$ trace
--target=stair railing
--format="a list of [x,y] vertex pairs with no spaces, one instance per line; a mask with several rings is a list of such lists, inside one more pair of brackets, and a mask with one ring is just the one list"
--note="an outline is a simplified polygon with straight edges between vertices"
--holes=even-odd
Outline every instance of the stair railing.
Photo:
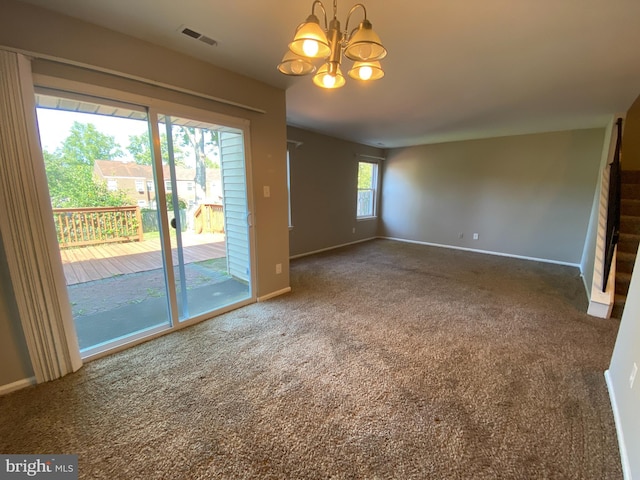
[[604,260],[604,271],[602,292],[605,292],[607,287],[608,279],[612,264],[614,252],[619,239],[621,200],[621,177],[620,156],[622,140],[622,118],[618,118],[616,123],[617,127],[617,137],[614,156],[610,168],[608,199],[607,214],[606,241]]

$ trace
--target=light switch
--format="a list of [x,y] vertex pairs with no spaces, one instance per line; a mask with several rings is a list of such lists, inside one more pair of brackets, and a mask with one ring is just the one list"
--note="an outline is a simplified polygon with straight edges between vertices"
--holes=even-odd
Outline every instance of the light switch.
[[269,198],[270,196],[270,187],[265,185],[264,187],[263,185],[263,193],[265,198]]

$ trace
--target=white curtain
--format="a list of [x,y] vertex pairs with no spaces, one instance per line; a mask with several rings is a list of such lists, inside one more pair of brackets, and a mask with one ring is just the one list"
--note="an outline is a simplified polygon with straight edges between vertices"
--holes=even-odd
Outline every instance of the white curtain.
[[58,378],[78,369],[82,365],[63,273],[59,257],[41,150],[39,145],[33,84],[29,59],[19,54],[0,49],[0,231],[5,247],[11,281],[36,380],[42,382]]

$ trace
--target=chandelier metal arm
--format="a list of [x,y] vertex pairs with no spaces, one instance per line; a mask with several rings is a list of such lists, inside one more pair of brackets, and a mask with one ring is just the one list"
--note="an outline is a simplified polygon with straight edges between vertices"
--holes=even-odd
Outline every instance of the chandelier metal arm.
[[349,32],[349,21],[352,14],[356,11],[358,7],[362,8],[362,9],[364,13],[364,21],[367,21],[367,13],[366,8],[363,4],[359,3],[352,6],[347,16],[345,24],[344,37],[345,41],[346,40],[350,37]]
[[327,14],[324,6],[320,0],[315,0],[312,5],[312,10],[311,14],[315,16],[315,8],[317,4],[323,12],[324,22],[324,27],[325,31],[329,29],[328,28]]
[[[321,0],[313,0],[311,14],[306,21],[299,25],[287,52],[277,69],[285,75],[299,76],[316,72],[316,67],[312,62],[316,59],[323,59],[324,64],[313,77],[313,83],[323,88],[340,88],[346,83],[340,67],[343,55],[355,63],[349,71],[349,77],[364,81],[381,79],[385,75],[379,61],[386,56],[387,52],[368,20],[366,7],[361,3],[353,5],[347,14],[344,32],[337,17],[337,0],[333,0],[333,17],[328,21],[326,8]],[[352,15],[361,8],[364,18],[354,30],[349,33],[349,25]],[[322,11],[324,19],[324,29],[315,13],[316,7]]]

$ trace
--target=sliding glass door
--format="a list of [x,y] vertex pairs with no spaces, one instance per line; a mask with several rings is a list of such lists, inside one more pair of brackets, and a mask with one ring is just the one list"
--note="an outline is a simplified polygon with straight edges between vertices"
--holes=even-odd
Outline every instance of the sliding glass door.
[[251,297],[251,275],[249,229],[243,132],[183,117],[159,115],[158,128],[161,138],[166,140],[166,148],[162,149],[162,166],[166,196],[166,214],[171,227],[171,246],[174,284],[176,293],[179,321],[184,321]]
[[39,90],[36,96],[39,127],[59,248],[82,356],[87,357],[159,332],[178,328],[187,321],[198,321],[253,299],[248,191],[246,187],[245,134],[243,130],[200,119],[158,113],[145,107],[110,100]]

